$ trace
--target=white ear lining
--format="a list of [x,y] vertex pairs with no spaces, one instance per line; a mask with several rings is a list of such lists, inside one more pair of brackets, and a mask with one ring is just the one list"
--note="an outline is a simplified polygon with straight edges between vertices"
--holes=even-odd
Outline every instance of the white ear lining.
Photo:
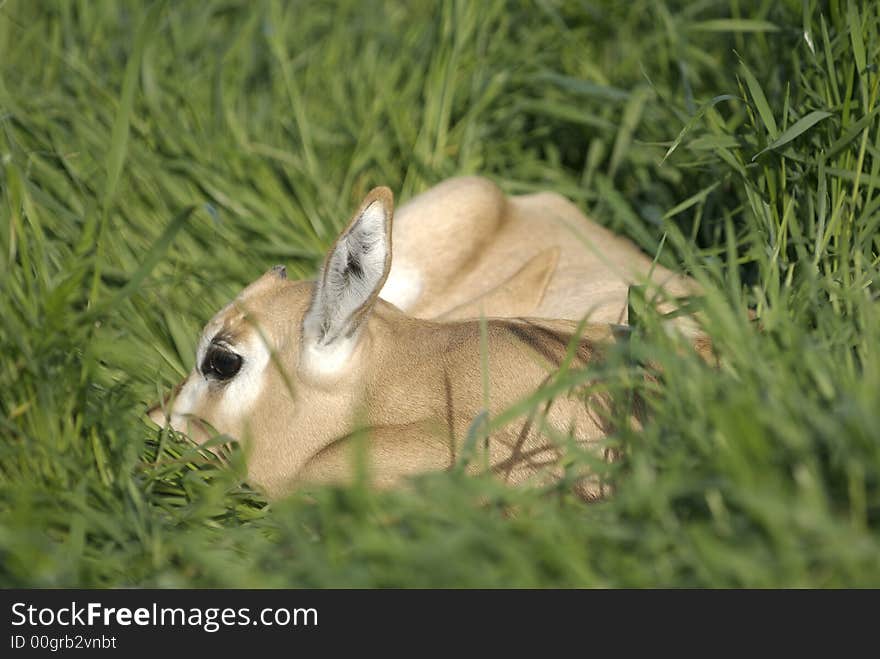
[[369,205],[364,211],[357,222],[349,233],[353,233],[359,230],[363,233],[376,235],[384,239],[385,237],[385,220],[387,216],[387,210],[378,199]]
[[313,300],[304,320],[305,340],[326,346],[342,337],[350,337],[356,329],[360,311],[381,287],[386,276],[386,264],[389,248],[389,237],[386,231],[389,210],[381,200],[377,199],[370,203],[341,237],[337,241],[316,284]]

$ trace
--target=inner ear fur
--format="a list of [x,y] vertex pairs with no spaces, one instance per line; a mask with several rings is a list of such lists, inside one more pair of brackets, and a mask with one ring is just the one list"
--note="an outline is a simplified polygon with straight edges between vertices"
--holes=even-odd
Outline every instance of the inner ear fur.
[[320,344],[326,345],[341,337],[351,337],[373,306],[390,271],[392,255],[391,234],[393,211],[393,194],[388,187],[376,187],[369,192],[343,232],[339,236],[328,252],[313,294],[313,299],[304,321],[304,331]]

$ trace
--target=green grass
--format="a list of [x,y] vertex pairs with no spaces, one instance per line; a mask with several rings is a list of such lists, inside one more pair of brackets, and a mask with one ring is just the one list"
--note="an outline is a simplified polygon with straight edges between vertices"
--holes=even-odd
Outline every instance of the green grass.
[[[880,586],[880,99],[880,6],[876,2],[735,0],[599,2],[209,2],[9,1],[0,8],[0,586]],[[269,505],[239,481],[240,466],[220,467],[176,437],[154,431],[141,415],[147,404],[189,370],[200,326],[241,287],[276,262],[286,263],[292,276],[308,277],[364,192],[385,183],[403,200],[447,177],[464,173],[489,174],[511,193],[547,188],[568,196],[593,217],[634,239],[664,263],[687,268],[706,285],[705,317],[722,363],[717,370],[684,353],[645,315],[635,357],[656,361],[664,375],[648,393],[654,418],[641,434],[622,428],[612,439],[625,459],[604,469],[617,494],[603,503],[585,505],[561,491],[509,490],[490,480],[447,473],[419,478],[410,491],[374,493],[361,486],[317,490]],[[618,392],[631,384],[612,359],[607,379]],[[761,329],[747,319],[747,307],[756,310]]]

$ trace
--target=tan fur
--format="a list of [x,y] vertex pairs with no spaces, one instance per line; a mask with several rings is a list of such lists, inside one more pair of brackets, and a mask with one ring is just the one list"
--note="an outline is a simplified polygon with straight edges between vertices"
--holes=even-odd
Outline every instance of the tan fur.
[[440,315],[437,319],[446,320],[483,317],[505,317],[528,316],[538,308],[557,269],[560,250],[557,246],[543,251],[533,257],[518,271],[492,289],[459,306]]
[[[420,271],[425,284],[418,299],[402,308],[413,316],[424,318],[469,318],[482,304],[502,316],[522,315],[575,320],[587,317],[594,323],[627,323],[627,290],[631,284],[651,283],[654,287],[648,296],[659,291],[670,297],[682,297],[700,292],[696,281],[653,263],[635,244],[587,218],[572,202],[552,192],[506,197],[492,181],[474,176],[449,179],[404,204],[395,217],[393,241],[395,257],[390,276],[394,279],[398,271]],[[527,293],[522,286],[507,290],[504,286],[528,262],[549,250],[559,250],[556,266],[549,278],[532,280],[533,290]],[[667,312],[675,306],[668,300],[657,307]],[[524,309],[526,300],[536,300],[532,308]],[[677,320],[676,325],[687,325],[687,320]]]

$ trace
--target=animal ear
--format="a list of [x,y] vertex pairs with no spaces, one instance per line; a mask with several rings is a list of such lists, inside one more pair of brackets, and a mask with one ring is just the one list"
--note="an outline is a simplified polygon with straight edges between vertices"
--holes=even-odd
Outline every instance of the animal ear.
[[352,336],[371,309],[388,275],[391,264],[391,224],[393,212],[393,194],[388,187],[377,187],[368,194],[348,226],[339,237],[331,249],[316,283],[311,304],[305,316],[303,328],[306,338],[320,345],[328,345],[339,339]]

